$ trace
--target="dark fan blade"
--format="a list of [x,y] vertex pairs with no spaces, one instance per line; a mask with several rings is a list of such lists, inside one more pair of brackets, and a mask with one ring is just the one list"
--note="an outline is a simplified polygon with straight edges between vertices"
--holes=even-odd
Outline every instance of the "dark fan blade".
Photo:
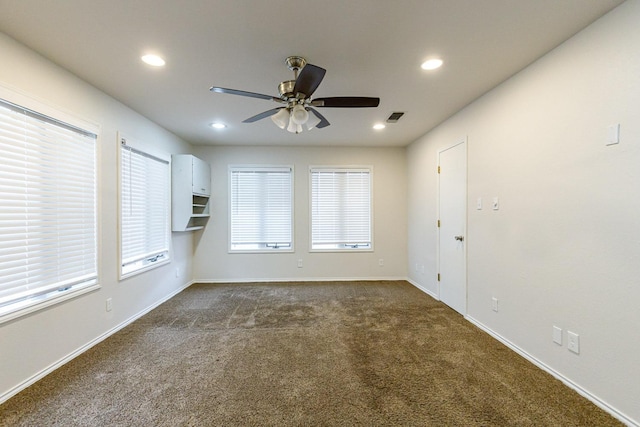
[[256,93],[238,90],[218,87],[210,87],[210,91],[218,93],[223,93],[242,96],[255,98],[269,100],[273,100],[277,101],[281,99],[272,96]]
[[352,108],[375,107],[379,106],[380,98],[362,97],[330,97],[328,98],[317,98],[312,101],[311,105],[318,107]]
[[275,114],[283,108],[285,108],[286,107],[281,107],[279,108],[275,108],[256,115],[247,119],[244,120],[243,123],[252,123],[256,121],[260,120],[264,118],[269,117]]
[[320,67],[310,64],[306,64],[302,69],[296,80],[294,87],[294,94],[303,93],[307,99],[313,94],[323,79],[326,72],[326,70]]
[[327,119],[316,110],[312,108],[308,109],[321,121],[314,127],[319,128],[323,128],[330,125],[330,124]]

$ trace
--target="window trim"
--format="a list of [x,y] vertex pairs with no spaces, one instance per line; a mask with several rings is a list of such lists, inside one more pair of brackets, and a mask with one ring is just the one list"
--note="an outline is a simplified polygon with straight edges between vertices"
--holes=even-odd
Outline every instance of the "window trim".
[[54,289],[46,290],[30,298],[17,301],[5,306],[0,309],[0,324],[16,319],[81,296],[101,288],[100,278],[101,266],[101,246],[100,242],[101,230],[100,170],[100,159],[101,127],[98,123],[70,112],[61,107],[51,103],[47,100],[35,97],[14,87],[10,87],[0,84],[0,98],[10,104],[29,110],[38,115],[46,117],[56,124],[95,136],[94,158],[95,162],[95,244],[96,264],[95,279],[82,285],[80,283],[63,290]]
[[[309,184],[309,253],[359,253],[374,252],[374,169],[373,165],[309,165]],[[369,215],[370,237],[370,245],[367,247],[353,247],[331,248],[322,249],[313,247],[313,189],[312,175],[314,171],[357,171],[360,170],[366,170],[369,174]]]
[[[230,164],[228,167],[227,179],[228,177],[228,207],[227,212],[228,216],[227,221],[227,254],[270,254],[295,253],[295,170],[294,165],[256,164]],[[290,247],[270,247],[251,249],[233,249],[231,240],[232,226],[232,171],[241,169],[252,170],[268,170],[289,169],[291,178],[290,181],[291,185],[290,190],[290,204],[291,242]]]
[[[173,257],[172,250],[171,217],[171,155],[167,153],[161,152],[151,147],[151,145],[118,131],[117,138],[118,145],[117,150],[118,190],[117,188],[118,210],[117,214],[118,218],[117,224],[118,252],[117,256],[118,262],[118,276],[120,281],[170,263]],[[167,248],[166,252],[159,254],[154,253],[139,260],[144,264],[136,269],[124,272],[122,255],[123,251],[122,245],[123,243],[122,234],[123,228],[122,219],[122,188],[123,184],[122,179],[123,175],[122,166],[122,145],[126,145],[130,151],[167,163],[168,173],[167,180],[167,198],[165,206],[167,210],[167,224],[166,226]],[[158,261],[158,257],[163,258]],[[157,260],[151,261],[152,258]]]

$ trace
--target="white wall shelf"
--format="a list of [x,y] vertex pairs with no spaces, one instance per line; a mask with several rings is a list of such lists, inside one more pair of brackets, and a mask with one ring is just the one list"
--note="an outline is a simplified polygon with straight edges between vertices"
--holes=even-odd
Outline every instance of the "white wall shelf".
[[210,166],[205,162],[192,155],[186,154],[172,155],[172,231],[191,231],[203,229],[206,225],[210,215],[210,199],[211,177]]

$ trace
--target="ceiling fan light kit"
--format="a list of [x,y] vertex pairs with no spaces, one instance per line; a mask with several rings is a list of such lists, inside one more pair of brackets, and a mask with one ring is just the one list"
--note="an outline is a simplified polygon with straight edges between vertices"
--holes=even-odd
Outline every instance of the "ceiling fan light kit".
[[310,114],[308,119],[304,125],[304,128],[305,126],[307,130],[310,130],[319,125],[321,121],[320,118],[312,114]]
[[298,124],[295,124],[293,120],[290,120],[287,129],[288,132],[297,134],[302,132],[302,125]]
[[288,124],[290,119],[290,115],[288,109],[286,108],[281,108],[277,113],[271,116],[271,120],[281,129],[285,129],[286,128]]
[[291,120],[297,125],[301,125],[307,122],[308,118],[309,118],[309,114],[303,105],[297,104],[291,109]]
[[375,107],[379,105],[380,99],[367,97],[336,97],[312,99],[312,95],[320,84],[326,72],[323,68],[308,63],[304,58],[297,56],[289,56],[285,62],[288,68],[294,72],[294,79],[281,82],[278,86],[279,97],[213,86],[209,90],[213,92],[236,95],[273,101],[285,105],[264,112],[244,120],[243,123],[251,123],[270,116],[272,120],[279,128],[296,134],[301,133],[303,129],[310,130],[315,127],[322,128],[330,125],[327,119],[313,107],[356,108]]

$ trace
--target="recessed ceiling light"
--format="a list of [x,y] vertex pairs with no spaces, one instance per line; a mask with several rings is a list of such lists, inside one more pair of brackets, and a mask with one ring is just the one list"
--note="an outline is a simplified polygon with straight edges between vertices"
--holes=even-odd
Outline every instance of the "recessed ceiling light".
[[385,128],[386,127],[385,125],[381,123],[378,123],[373,126],[373,129],[377,130],[381,130]]
[[211,123],[210,126],[215,129],[222,129],[226,128],[226,125],[222,123],[217,122],[215,123]]
[[141,57],[142,61],[146,63],[151,66],[160,67],[165,65],[165,60],[157,55],[149,54]]
[[421,66],[422,69],[427,70],[434,70],[442,66],[443,62],[441,59],[432,59],[425,61]]

